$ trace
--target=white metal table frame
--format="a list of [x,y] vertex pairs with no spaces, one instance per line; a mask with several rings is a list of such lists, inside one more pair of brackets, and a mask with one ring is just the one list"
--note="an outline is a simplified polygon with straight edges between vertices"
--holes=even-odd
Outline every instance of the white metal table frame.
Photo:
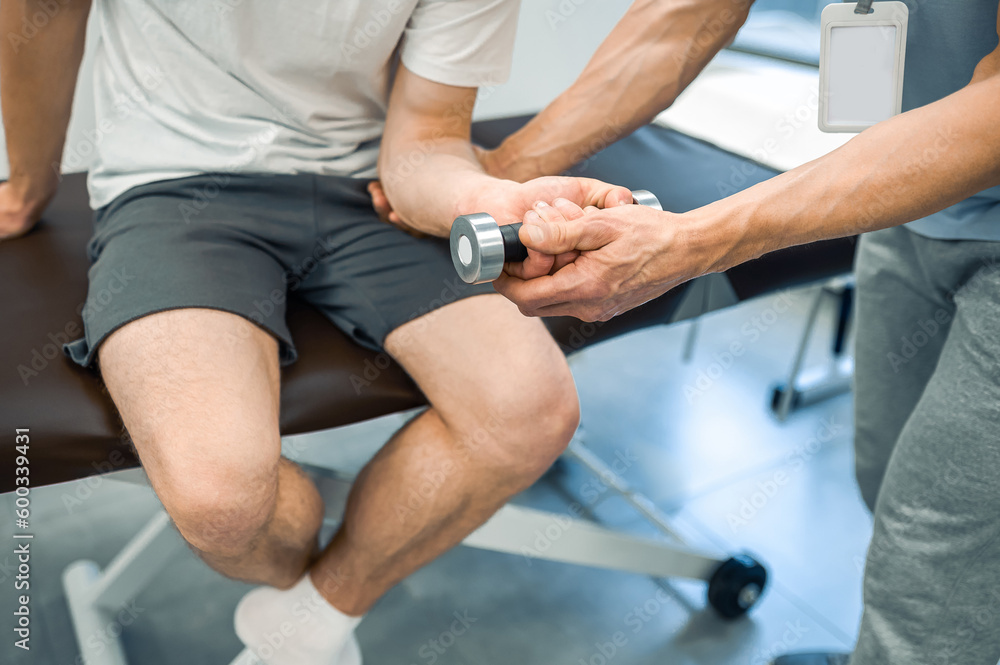
[[[462,542],[465,546],[553,561],[625,571],[657,577],[677,577],[707,581],[725,559],[697,552],[684,545],[649,499],[635,491],[579,441],[574,440],[565,454],[586,466],[676,542],[665,542],[628,535],[564,513],[556,513],[508,504]],[[158,511],[104,569],[91,560],[76,560],[63,571],[63,582],[75,633],[84,665],[128,665],[119,636],[107,636],[106,626],[114,623],[116,614],[142,591],[174,557],[187,548],[165,511]],[[305,467],[316,479],[326,506],[325,526],[336,526],[341,519],[352,480],[334,471]],[[126,482],[146,483],[141,469],[113,473],[108,476]],[[532,546],[540,534],[554,527],[558,528],[556,536],[547,538],[544,552]],[[243,665],[259,662],[248,650],[243,650],[232,663]],[[105,636],[102,640],[91,639],[98,634]]]

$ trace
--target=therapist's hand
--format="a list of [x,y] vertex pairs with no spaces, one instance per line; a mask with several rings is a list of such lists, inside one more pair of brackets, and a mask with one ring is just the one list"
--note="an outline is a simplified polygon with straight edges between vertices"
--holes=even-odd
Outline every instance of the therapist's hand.
[[713,271],[714,259],[710,253],[696,248],[695,222],[687,217],[638,205],[621,205],[605,209],[588,208],[584,210],[568,201],[557,200],[551,205],[535,206],[534,211],[526,214],[520,233],[521,240],[531,251],[553,256],[557,267],[551,274],[533,278],[507,272],[494,282],[496,290],[517,304],[524,315],[535,316],[569,315],[588,321],[605,321],[620,313],[636,307],[697,276]]

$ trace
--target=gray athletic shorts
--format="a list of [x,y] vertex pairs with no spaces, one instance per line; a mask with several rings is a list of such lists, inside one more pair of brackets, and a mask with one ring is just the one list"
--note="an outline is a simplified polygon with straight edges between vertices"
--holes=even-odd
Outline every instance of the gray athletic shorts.
[[85,337],[67,344],[64,350],[78,365],[90,365],[101,342],[116,329],[145,315],[180,308],[211,308],[245,316],[278,339],[282,365],[294,362],[297,353],[285,321],[286,298],[297,297],[313,305],[360,345],[380,350],[387,335],[397,327],[440,306],[470,296],[493,292],[492,285],[466,285],[455,273],[445,239],[418,239],[377,219],[363,180],[336,176],[207,174],[180,179],[156,182],[131,189],[94,214],[95,233],[87,249],[91,260],[88,297],[82,311]]

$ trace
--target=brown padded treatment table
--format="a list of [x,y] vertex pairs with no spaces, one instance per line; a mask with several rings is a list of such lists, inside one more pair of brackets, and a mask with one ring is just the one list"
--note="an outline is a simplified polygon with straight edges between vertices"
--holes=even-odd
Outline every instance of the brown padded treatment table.
[[[84,173],[65,176],[59,191],[37,228],[22,239],[0,243],[0,309],[3,313],[0,384],[0,422],[4,432],[0,454],[7,460],[14,460],[14,428],[31,428],[31,486],[51,484],[138,465],[115,409],[96,372],[81,369],[62,355],[60,343],[81,334],[80,310],[87,292],[86,244],[92,231]],[[299,352],[299,361],[282,371],[281,402],[281,433],[305,433],[344,425],[423,405],[427,401],[409,378],[394,362],[369,384],[356,391],[350,377],[363,377],[373,364],[384,367],[386,358],[356,345],[316,311],[292,299],[287,318]],[[749,186],[775,175],[775,171],[668,129],[651,125],[609,147],[572,172],[655,193],[667,210],[682,212],[707,204],[735,188]],[[729,270],[725,275],[739,300],[849,272],[854,255],[853,237],[810,244],[779,251]],[[636,329],[671,321],[689,285],[684,285],[641,307],[598,326],[560,317],[545,321],[567,353]],[[491,147],[528,120],[521,116],[476,124],[475,140]],[[0,492],[13,491],[13,472],[0,476]]]

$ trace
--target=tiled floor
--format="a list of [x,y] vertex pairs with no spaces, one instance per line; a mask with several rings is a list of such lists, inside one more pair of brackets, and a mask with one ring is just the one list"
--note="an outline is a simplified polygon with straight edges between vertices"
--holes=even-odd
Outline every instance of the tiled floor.
[[[572,361],[582,399],[585,443],[608,461],[620,450],[639,459],[622,475],[645,491],[692,542],[716,554],[748,550],[767,564],[772,578],[768,592],[748,618],[726,623],[705,607],[704,585],[559,564],[464,548],[454,550],[392,590],[363,622],[358,633],[368,664],[503,663],[589,665],[669,664],[758,665],[784,649],[850,648],[860,613],[861,566],[871,524],[852,479],[850,396],[845,395],[797,412],[782,425],[765,409],[771,384],[787,372],[810,292],[792,292],[793,308],[763,328],[753,321],[774,302],[766,298],[704,318],[693,358],[685,364],[680,357],[687,325],[646,330],[578,354]],[[33,496],[37,531],[33,561],[33,649],[29,654],[13,648],[8,634],[0,645],[0,663],[70,665],[79,662],[60,582],[61,570],[73,559],[90,558],[103,565],[159,507],[148,488],[92,479],[94,486],[68,485],[38,489]],[[133,665],[225,665],[240,649],[231,625],[231,611],[247,586],[221,578],[185,551],[134,601],[134,620],[124,630],[124,644]],[[519,503],[563,511],[571,499],[582,500],[603,523],[635,533],[656,534],[620,499],[583,491],[593,476],[569,461],[517,499]],[[309,459],[336,458],[341,466],[356,465],[402,421],[398,417],[305,440]],[[8,617],[13,593],[8,554],[0,554],[1,612]],[[746,352],[731,359],[721,355],[733,341],[743,341]],[[811,362],[823,362],[826,341],[817,340]],[[449,632],[457,614],[467,619],[461,635]],[[626,637],[612,654],[610,642],[618,630]],[[7,496],[0,498],[2,514],[10,515]],[[829,321],[820,321],[820,334],[829,331]],[[647,610],[637,622],[636,606]]]

